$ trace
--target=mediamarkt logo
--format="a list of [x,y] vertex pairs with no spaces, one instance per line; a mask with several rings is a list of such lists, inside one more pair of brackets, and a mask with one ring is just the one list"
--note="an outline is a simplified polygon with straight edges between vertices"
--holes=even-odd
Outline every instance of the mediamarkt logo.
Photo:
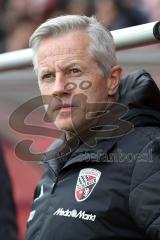
[[77,218],[89,221],[93,221],[94,222],[96,218],[96,215],[88,214],[86,212],[81,210],[82,211],[77,212],[77,210],[76,209],[72,210],[67,209],[67,210],[62,209],[64,208],[59,208],[58,210],[53,213],[53,215],[57,215],[67,217]]

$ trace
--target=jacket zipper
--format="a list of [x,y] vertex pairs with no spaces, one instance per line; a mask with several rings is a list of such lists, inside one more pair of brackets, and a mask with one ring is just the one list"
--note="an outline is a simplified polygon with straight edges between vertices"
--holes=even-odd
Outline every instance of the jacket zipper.
[[53,182],[51,189],[51,192],[49,193],[53,194],[56,186],[59,179],[58,176],[54,170],[50,167],[48,168],[49,172],[49,173],[51,177],[51,179],[54,179]]

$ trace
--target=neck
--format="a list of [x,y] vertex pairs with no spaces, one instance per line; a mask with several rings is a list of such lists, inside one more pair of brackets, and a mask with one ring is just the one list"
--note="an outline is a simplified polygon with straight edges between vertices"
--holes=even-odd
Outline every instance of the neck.
[[66,140],[68,141],[75,137],[75,133],[69,131],[65,131]]

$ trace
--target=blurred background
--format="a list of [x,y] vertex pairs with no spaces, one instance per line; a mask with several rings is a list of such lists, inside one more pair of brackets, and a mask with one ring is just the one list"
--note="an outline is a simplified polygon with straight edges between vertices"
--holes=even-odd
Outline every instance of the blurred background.
[[[123,28],[160,20],[160,0],[79,0],[0,0],[0,53],[3,53],[28,48],[28,40],[34,29],[47,19],[64,14],[95,15],[102,24],[111,30]],[[26,135],[12,129],[9,124],[10,115],[20,106],[27,101],[39,95],[39,91],[36,78],[31,67],[25,69],[2,71],[0,73],[0,139],[6,165],[11,182],[13,202],[15,202],[17,226],[18,230],[18,239],[23,240],[26,227],[27,220],[30,210],[35,187],[43,172],[43,171],[36,163],[23,161],[16,156],[15,151],[15,146],[20,140],[27,139],[33,139],[32,147],[35,151],[42,152],[54,139],[45,137],[35,136],[31,134]],[[117,52],[118,60],[124,69],[123,76],[132,71],[143,68],[150,72],[160,88],[159,62],[160,64],[160,43],[153,46],[148,46]],[[43,109],[39,108],[32,112],[27,119],[27,124],[38,125],[43,125]],[[17,115],[16,123],[20,123],[21,119]],[[8,240],[12,240],[12,238],[5,238]],[[0,229],[0,237],[1,235],[1,227]]]

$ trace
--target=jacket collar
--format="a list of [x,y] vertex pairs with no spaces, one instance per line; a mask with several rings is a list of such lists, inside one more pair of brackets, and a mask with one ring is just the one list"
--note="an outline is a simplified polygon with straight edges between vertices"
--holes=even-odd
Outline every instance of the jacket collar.
[[46,165],[53,170],[57,175],[61,168],[63,168],[63,169],[73,164],[79,163],[82,162],[105,162],[105,160],[107,156],[112,150],[116,144],[119,138],[110,139],[106,140],[98,140],[96,146],[92,147],[85,143],[83,143],[76,137],[74,138],[70,141],[66,141],[65,135],[63,135],[52,144],[51,144],[47,151],[43,156],[40,163]]
[[72,164],[80,162],[105,162],[105,160],[107,156],[107,154],[109,154],[115,146],[118,140],[116,139],[110,139],[106,140],[99,140],[96,145],[95,147],[91,147],[85,143],[81,144],[75,151],[74,150],[70,156],[70,159],[66,162],[67,163],[63,166],[66,167]]

